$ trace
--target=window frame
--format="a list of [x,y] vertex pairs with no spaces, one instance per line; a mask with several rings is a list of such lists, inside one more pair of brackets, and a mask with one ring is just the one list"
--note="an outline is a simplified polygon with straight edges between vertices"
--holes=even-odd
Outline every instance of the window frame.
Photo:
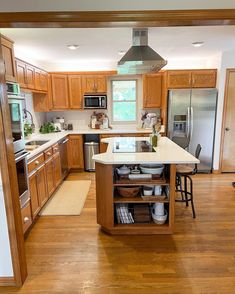
[[[137,124],[138,120],[138,79],[136,78],[115,78],[117,79],[112,79],[110,80],[111,84],[111,118],[112,124]],[[117,82],[115,81],[135,81],[135,100],[128,100],[114,101],[113,98],[113,82]],[[135,120],[131,121],[126,121],[122,120],[120,121],[114,120],[114,102],[135,102],[136,104],[135,116]]]

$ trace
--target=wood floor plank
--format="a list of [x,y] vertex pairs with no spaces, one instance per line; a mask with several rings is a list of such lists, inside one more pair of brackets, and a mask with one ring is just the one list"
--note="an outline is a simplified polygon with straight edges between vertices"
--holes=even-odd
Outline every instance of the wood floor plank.
[[24,294],[45,293],[57,294],[61,293],[122,294],[177,293],[181,294],[188,293],[235,293],[235,190],[230,183],[235,179],[235,174],[211,175],[197,175],[193,177],[197,218],[193,220],[190,206],[187,209],[183,203],[176,203],[176,210],[175,231],[173,235],[139,236],[110,236],[102,232],[96,222],[95,199],[95,182],[93,173],[74,173],[69,175],[68,180],[88,179],[93,181],[81,216],[40,217],[25,241],[29,275],[22,289],[9,287],[1,288],[0,293],[20,293]]

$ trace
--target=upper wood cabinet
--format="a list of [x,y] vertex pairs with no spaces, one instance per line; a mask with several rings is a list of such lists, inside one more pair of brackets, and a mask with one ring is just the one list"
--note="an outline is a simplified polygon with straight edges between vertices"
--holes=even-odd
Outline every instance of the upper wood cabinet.
[[38,68],[35,68],[35,90],[42,91],[46,91],[44,92],[48,91],[48,76],[47,72],[44,71]]
[[69,96],[69,100],[70,108],[73,109],[82,109],[83,105],[82,85],[82,80],[81,75],[68,75],[68,80]]
[[83,139],[82,135],[69,135],[68,150],[68,158],[69,168],[73,168],[82,169],[84,168],[83,151]]
[[211,69],[213,70],[176,70],[168,71],[167,74],[167,87],[171,89],[178,88],[212,88],[216,87],[216,78],[217,70]]
[[26,77],[27,89],[33,90],[34,88],[35,90],[35,68],[32,66],[28,64],[26,64]]
[[4,36],[0,34],[0,43],[2,51],[3,59],[5,67],[5,77],[6,81],[8,81],[15,82],[17,78],[16,77],[16,73],[15,60],[14,51],[13,42]]
[[17,76],[17,80],[20,85],[21,88],[27,88],[26,71],[26,63],[18,59],[16,59],[16,64]]
[[61,74],[51,74],[51,88],[52,104],[52,108],[55,110],[68,109],[69,107],[68,87],[68,82],[67,75]]
[[106,93],[107,91],[107,77],[104,75],[86,75],[82,77],[82,89],[83,93]]
[[159,108],[161,107],[162,93],[162,77],[161,73],[156,73],[158,74],[147,74],[143,75],[143,108]]

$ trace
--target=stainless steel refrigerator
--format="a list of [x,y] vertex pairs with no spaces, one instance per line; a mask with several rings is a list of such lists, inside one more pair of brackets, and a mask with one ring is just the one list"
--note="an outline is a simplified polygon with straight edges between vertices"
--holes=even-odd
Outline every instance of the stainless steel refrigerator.
[[202,148],[199,159],[200,159],[200,163],[198,166],[198,172],[211,172],[213,165],[213,159],[214,141],[216,117],[217,99],[217,89],[179,89],[169,90],[168,95],[168,137],[173,140],[194,155],[196,150],[197,144],[201,144]]

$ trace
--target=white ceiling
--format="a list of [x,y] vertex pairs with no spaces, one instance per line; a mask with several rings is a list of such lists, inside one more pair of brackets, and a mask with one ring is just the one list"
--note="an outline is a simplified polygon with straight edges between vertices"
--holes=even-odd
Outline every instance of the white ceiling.
[[[38,65],[48,70],[102,70],[115,69],[117,61],[122,57],[117,52],[121,50],[128,50],[131,45],[132,39],[132,28],[89,28],[61,29],[57,28],[53,29],[48,29],[0,29],[1,33],[15,41],[15,52],[16,56],[25,60],[33,61]],[[164,58],[168,60],[169,65],[176,60],[182,64],[188,60],[209,60],[219,55],[223,52],[235,49],[235,26],[210,26],[205,27],[179,27],[149,28],[149,45],[155,50]],[[205,45],[199,48],[195,48],[190,44],[196,41],[204,41]],[[67,50],[66,44],[78,44],[80,47],[76,50]]]
[[6,0],[0,0],[1,11],[13,12],[22,11],[90,11],[95,11],[126,10],[163,10],[186,9],[216,9],[235,8],[234,1],[230,0],[196,0],[163,0],[134,0],[136,1],[130,0],[100,0],[96,1],[92,0],[55,0],[29,0]]

